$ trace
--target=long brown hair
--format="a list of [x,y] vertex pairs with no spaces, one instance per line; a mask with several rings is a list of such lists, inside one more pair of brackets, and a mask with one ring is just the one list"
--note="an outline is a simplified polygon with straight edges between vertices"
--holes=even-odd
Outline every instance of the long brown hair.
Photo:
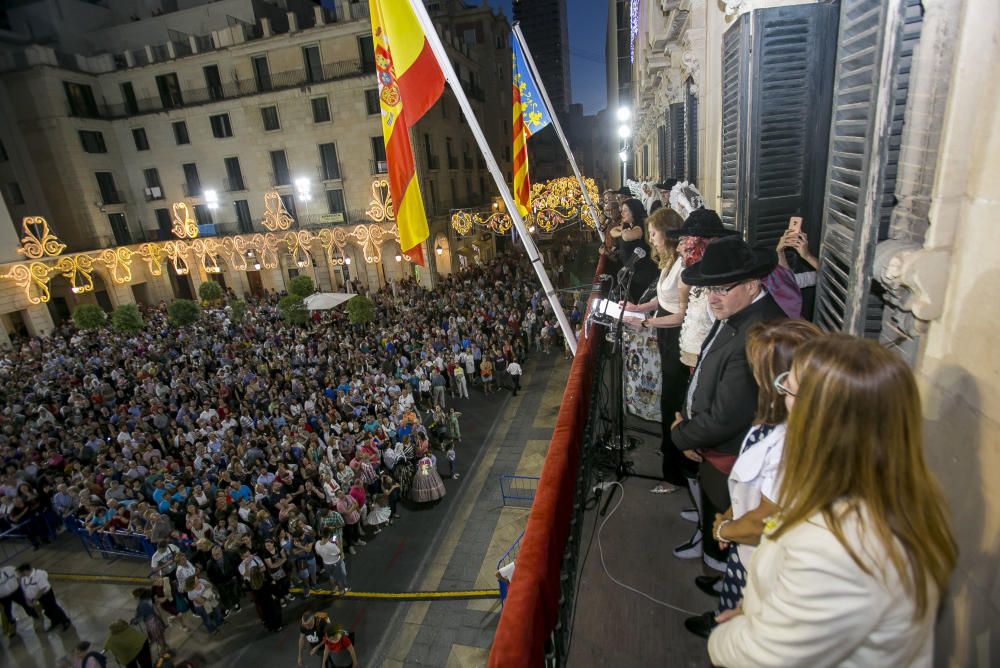
[[[646,219],[647,231],[647,240],[652,250],[652,256],[659,268],[664,269],[671,267],[675,261],[677,256],[676,245],[666,236],[667,230],[679,229],[683,224],[683,219],[676,212],[669,208],[659,208]],[[661,254],[653,244],[648,237],[654,228],[665,240],[665,252]]]
[[797,349],[806,342],[821,336],[822,332],[816,325],[804,320],[781,319],[754,324],[748,332],[746,346],[746,356],[758,388],[758,402],[755,424],[780,424],[786,420],[788,415],[784,397],[780,395],[774,386],[774,381],[777,376],[791,368],[793,357]]
[[[930,606],[932,586],[942,593],[956,561],[957,547],[950,530],[940,486],[925,465],[922,449],[922,419],[919,394],[913,374],[901,358],[872,341],[834,333],[802,345],[795,356],[792,369],[799,382],[796,401],[789,417],[781,466],[781,491],[782,523],[772,536],[776,537],[819,512],[860,569],[872,576],[885,555],[915,598],[916,619],[922,618]],[[843,520],[853,513],[867,535],[875,537],[875,549],[852,546],[843,531]]]

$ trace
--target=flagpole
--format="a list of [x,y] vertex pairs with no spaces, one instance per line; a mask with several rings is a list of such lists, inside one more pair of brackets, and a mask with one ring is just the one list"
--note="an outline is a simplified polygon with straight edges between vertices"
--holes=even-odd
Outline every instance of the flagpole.
[[512,28],[513,35],[518,42],[524,55],[532,77],[541,95],[555,131],[562,145],[576,177],[581,187],[581,191],[586,204],[590,210],[596,228],[602,244],[605,240],[600,224],[600,218],[594,205],[591,201],[585,183],[561,126],[556,113],[552,105],[543,81],[536,67],[527,44],[519,27],[519,22],[515,22]]
[[577,347],[576,337],[558,299],[558,293],[553,287],[542,263],[533,239],[529,235],[505,180],[454,69],[434,25],[421,0],[407,0],[444,75],[445,79],[451,87],[473,135],[486,161],[487,166],[504,201],[508,214],[521,237],[533,268],[537,275],[571,351],[575,357]]

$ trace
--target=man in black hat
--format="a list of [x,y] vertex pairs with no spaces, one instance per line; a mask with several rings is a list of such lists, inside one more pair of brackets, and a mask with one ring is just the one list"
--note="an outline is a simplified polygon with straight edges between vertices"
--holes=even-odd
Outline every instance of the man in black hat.
[[[725,570],[726,556],[711,535],[715,514],[724,512],[730,504],[727,480],[742,440],[752,423],[757,405],[757,387],[746,358],[745,347],[747,332],[754,323],[785,317],[783,311],[763,288],[761,282],[776,266],[777,258],[773,249],[754,250],[737,236],[726,236],[709,242],[701,260],[683,271],[682,280],[686,285],[706,287],[709,291],[709,306],[716,319],[704,342],[688,388],[682,411],[672,426],[671,437],[673,443],[688,459],[698,462],[698,481],[690,488],[699,513],[699,527],[688,542],[677,547],[673,553],[680,558],[703,558],[707,565],[718,571]],[[698,582],[710,589],[716,583],[712,577]]]

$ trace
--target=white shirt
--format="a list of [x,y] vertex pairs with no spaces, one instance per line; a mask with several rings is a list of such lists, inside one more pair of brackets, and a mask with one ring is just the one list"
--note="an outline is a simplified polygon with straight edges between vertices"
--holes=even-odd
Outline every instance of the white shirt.
[[522,369],[520,365],[516,362],[511,362],[507,367],[506,372],[512,376],[516,375],[518,376],[522,375]]
[[51,589],[46,571],[38,569],[33,569],[28,575],[20,577],[20,586],[24,593],[25,597],[29,603],[33,603]]
[[683,259],[679,256],[669,269],[661,270],[661,274],[656,286],[657,298],[658,303],[661,308],[672,314],[680,312],[680,300],[678,287],[680,283],[680,278],[683,268]]
[[19,579],[13,566],[5,566],[0,569],[0,598],[8,596],[14,593],[20,586]]
[[707,645],[712,663],[733,668],[749,667],[812,668],[867,668],[875,666],[930,668],[933,662],[934,621],[940,592],[929,591],[927,615],[914,621],[914,599],[899,578],[871,532],[865,530],[855,514],[846,516],[840,524],[846,540],[864,558],[866,553],[878,555],[867,559],[874,576],[864,572],[832,533],[820,512],[773,540],[765,536],[751,559],[742,607],[744,613],[714,628]]
[[[778,492],[778,470],[781,460],[786,429],[785,424],[776,426],[763,438],[745,450],[747,440],[759,426],[754,426],[747,434],[741,446],[739,455],[730,474],[728,482],[734,521],[759,506],[762,496],[773,502],[777,502]],[[755,546],[738,544],[737,547],[741,561],[745,565],[749,563],[750,558]]]
[[341,551],[338,545],[332,540],[325,542],[317,542],[314,549],[317,555],[319,555],[325,566],[330,566],[335,565],[341,561]]

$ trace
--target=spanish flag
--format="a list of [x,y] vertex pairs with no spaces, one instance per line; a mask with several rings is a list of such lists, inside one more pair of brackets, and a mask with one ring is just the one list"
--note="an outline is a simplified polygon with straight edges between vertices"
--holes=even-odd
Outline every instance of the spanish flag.
[[424,265],[420,244],[429,237],[428,225],[415,172],[414,158],[408,132],[441,95],[444,87],[444,76],[408,3],[400,0],[369,0],[384,142],[386,147],[390,188],[402,251],[416,263]]
[[513,107],[513,159],[514,199],[522,218],[526,216],[530,207],[530,189],[527,148],[527,138],[552,122],[526,61],[518,39],[514,38],[513,43],[513,87],[512,91]]

